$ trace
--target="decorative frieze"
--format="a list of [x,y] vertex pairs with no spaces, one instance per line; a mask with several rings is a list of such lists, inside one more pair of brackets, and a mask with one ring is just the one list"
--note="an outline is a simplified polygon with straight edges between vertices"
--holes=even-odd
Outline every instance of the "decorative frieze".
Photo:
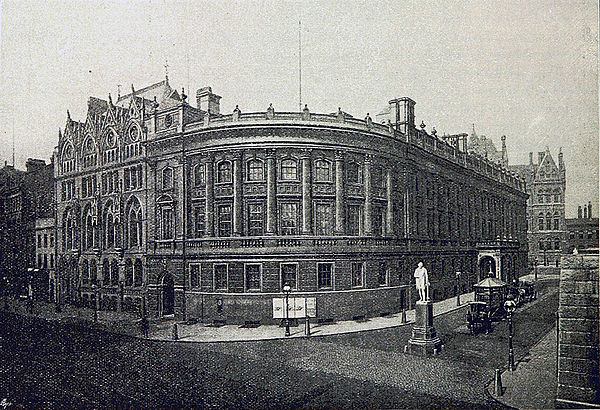
[[214,187],[214,193],[215,197],[233,196],[233,186],[231,185],[218,185]]

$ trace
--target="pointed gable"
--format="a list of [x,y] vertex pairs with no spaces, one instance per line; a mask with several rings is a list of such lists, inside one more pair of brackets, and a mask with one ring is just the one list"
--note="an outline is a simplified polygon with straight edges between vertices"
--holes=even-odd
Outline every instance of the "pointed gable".
[[536,171],[536,175],[537,179],[558,179],[559,177],[558,167],[557,166],[553,159],[549,149],[546,149],[542,159],[539,164]]

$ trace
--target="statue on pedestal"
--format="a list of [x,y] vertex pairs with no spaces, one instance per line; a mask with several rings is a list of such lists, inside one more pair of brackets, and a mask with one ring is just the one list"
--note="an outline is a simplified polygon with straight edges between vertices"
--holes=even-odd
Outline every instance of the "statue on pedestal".
[[416,281],[416,289],[418,290],[420,299],[418,300],[424,302],[429,301],[429,288],[430,284],[428,278],[428,273],[422,262],[419,262],[417,267],[414,272],[414,276]]

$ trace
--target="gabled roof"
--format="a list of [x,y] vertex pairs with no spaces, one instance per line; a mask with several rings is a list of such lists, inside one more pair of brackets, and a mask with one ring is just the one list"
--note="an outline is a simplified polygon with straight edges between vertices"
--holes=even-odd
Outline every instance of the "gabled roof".
[[120,96],[115,105],[124,108],[128,108],[132,95],[139,99],[138,101],[141,105],[141,99],[144,99],[146,103],[156,100],[159,105],[163,104],[170,105],[181,101],[179,94],[173,89],[170,86],[167,79],[143,88],[139,90],[136,90],[131,93]]

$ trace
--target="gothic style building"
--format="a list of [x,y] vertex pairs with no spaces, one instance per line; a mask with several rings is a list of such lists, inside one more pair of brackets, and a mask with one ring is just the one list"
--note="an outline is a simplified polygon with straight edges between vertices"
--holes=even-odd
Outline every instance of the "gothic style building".
[[[272,106],[261,112],[244,113],[237,107],[231,114],[220,113],[220,98],[209,87],[198,90],[196,107],[190,106],[184,93],[176,93],[166,80],[118,98],[116,102],[90,98],[85,122],[75,122],[69,116],[56,153],[58,275],[65,281],[61,288],[70,298],[93,304],[97,296],[102,309],[135,309],[144,304],[152,315],[243,322],[247,320],[272,321],[272,298],[281,296],[283,284],[289,284],[297,296],[316,296],[319,318],[345,319],[395,312],[417,298],[409,289],[415,265],[422,260],[429,271],[433,299],[441,299],[467,289],[480,278],[493,275],[508,281],[521,275],[527,262],[525,182],[502,166],[468,153],[458,142],[465,135],[438,137],[414,126],[414,102],[409,97],[390,101],[385,124],[356,119],[340,110],[333,114],[314,114],[306,106],[302,112],[276,112]],[[456,271],[463,272],[457,286]]]
[[558,268],[561,256],[567,248],[567,233],[565,221],[565,195],[566,179],[565,167],[562,150],[558,153],[558,166],[547,147],[546,150],[538,153],[537,162],[534,162],[533,153],[529,153],[529,164],[510,166],[509,168],[519,174],[526,182],[527,190],[529,195],[527,212],[529,251],[530,264],[536,264],[540,266]]

